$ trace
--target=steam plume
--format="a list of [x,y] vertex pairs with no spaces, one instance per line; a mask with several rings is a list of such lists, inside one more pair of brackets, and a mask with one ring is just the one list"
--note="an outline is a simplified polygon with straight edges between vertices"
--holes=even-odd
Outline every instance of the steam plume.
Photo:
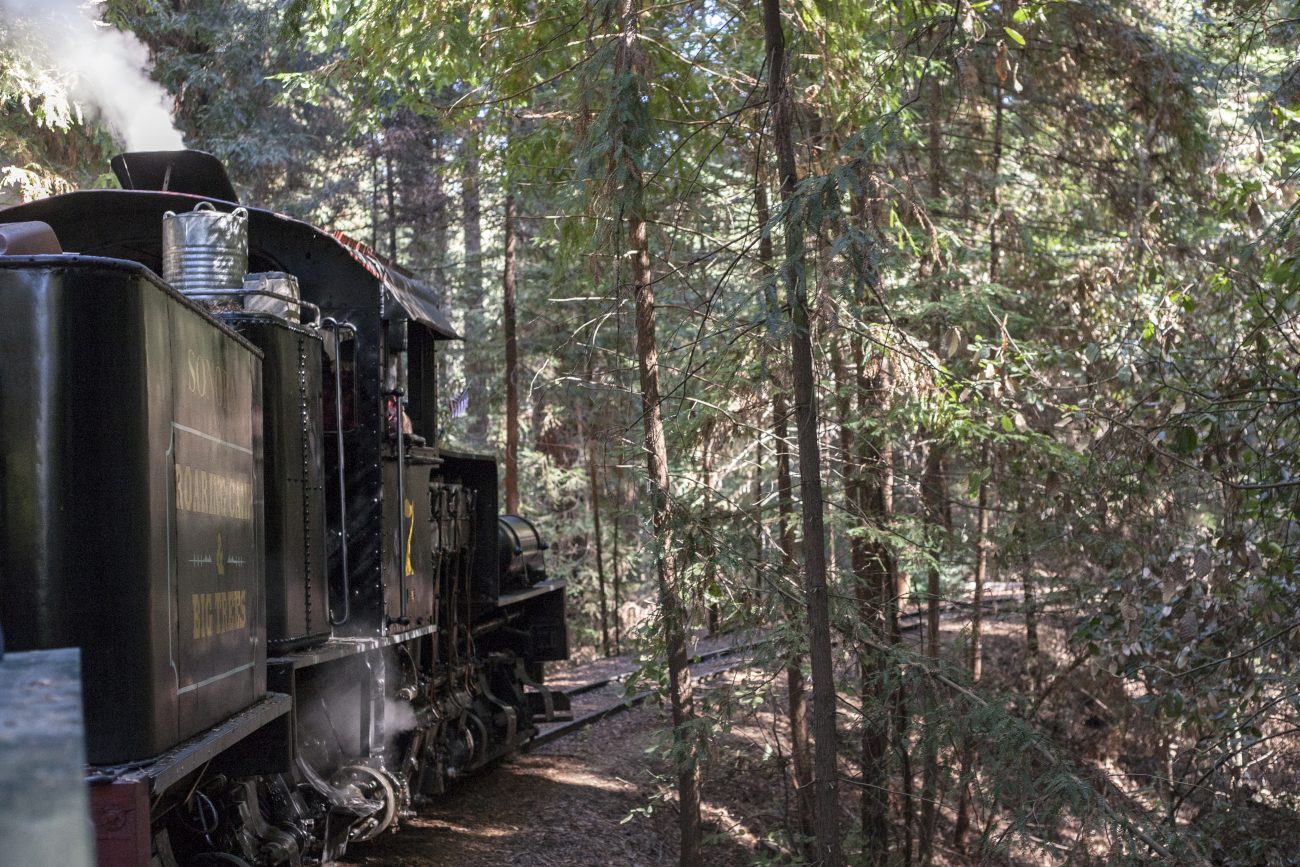
[[96,0],[0,0],[0,12],[9,24],[7,48],[39,64],[56,68],[61,74],[73,99],[98,116],[128,150],[167,150],[183,148],[181,134],[173,127],[169,96],[161,86],[148,77],[149,58],[147,49],[136,37],[100,22],[101,3]]

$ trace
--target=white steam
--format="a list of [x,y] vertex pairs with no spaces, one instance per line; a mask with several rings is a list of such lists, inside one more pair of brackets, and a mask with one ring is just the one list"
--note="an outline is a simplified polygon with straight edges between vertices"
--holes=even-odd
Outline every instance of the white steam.
[[419,720],[410,702],[397,700],[386,697],[384,714],[385,728],[388,734],[392,736],[413,730],[419,726]]
[[101,3],[94,0],[0,0],[0,12],[6,20],[7,48],[42,66],[53,67],[64,81],[72,98],[101,120],[128,150],[171,150],[185,147],[172,121],[171,100],[165,89],[148,77],[149,51],[137,38],[100,21]]

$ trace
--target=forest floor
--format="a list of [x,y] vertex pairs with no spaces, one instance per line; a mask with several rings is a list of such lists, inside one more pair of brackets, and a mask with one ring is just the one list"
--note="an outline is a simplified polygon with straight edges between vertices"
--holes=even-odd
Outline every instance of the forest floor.
[[[654,867],[677,864],[677,817],[671,772],[662,748],[667,724],[667,709],[648,702],[565,738],[510,758],[423,807],[395,833],[348,850],[348,867],[476,867],[480,865],[536,865],[540,867]],[[789,738],[784,726],[784,678],[771,685],[764,700],[744,701],[762,687],[758,670],[740,668],[725,675],[725,684],[713,683],[699,695],[705,706],[727,703],[728,728],[715,731],[704,767],[704,817],[709,867],[790,863],[785,846],[789,796],[781,759]],[[1023,675],[1023,622],[1019,614],[994,612],[985,616],[985,678],[1010,683]],[[577,665],[547,678],[557,687],[594,679],[633,667],[634,659],[626,657]],[[1040,626],[1041,652],[1049,670],[1067,666],[1064,625],[1048,616]],[[951,836],[951,804],[941,811],[935,865],[959,865],[980,863],[946,845]],[[1057,727],[1052,718],[1061,713],[1087,722],[1089,709],[1068,707],[1077,691],[1061,689],[1057,708],[1044,704],[1042,723],[1049,731]],[[1068,744],[1071,750],[1108,764],[1105,730],[1098,730]],[[955,649],[969,621],[957,612],[944,616],[944,644]],[[1032,864],[1044,862],[1032,853],[1004,854],[1000,863]],[[844,787],[846,828],[856,814],[856,791]],[[845,777],[856,773],[846,759]],[[906,640],[919,641],[919,632],[910,632]],[[855,740],[846,732],[845,745]]]
[[[540,867],[643,867],[677,864],[676,813],[666,761],[656,749],[666,730],[668,709],[646,702],[564,738],[507,759],[419,809],[416,816],[403,822],[399,832],[350,848],[344,867],[476,867],[480,865],[536,865]],[[763,778],[746,787],[755,797],[754,805],[736,801],[731,784],[725,786],[733,795],[705,801],[706,833],[731,840],[710,848],[710,864],[725,867],[753,864],[759,840],[738,831],[739,820],[763,801],[773,782]],[[562,689],[635,669],[634,656],[597,658],[547,674],[547,685]],[[698,641],[696,654],[729,645],[731,637]],[[727,676],[732,685],[740,682],[751,673],[741,668]],[[575,698],[575,711],[585,710]],[[761,751],[754,764],[760,768]]]

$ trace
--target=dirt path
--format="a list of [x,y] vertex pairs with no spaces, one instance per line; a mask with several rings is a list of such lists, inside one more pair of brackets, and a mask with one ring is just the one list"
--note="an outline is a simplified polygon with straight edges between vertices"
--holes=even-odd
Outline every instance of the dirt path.
[[475,865],[520,865],[592,867],[643,867],[676,863],[675,816],[632,814],[634,809],[643,808],[657,788],[647,754],[660,719],[659,708],[641,707],[601,723],[598,727],[508,760],[425,807],[398,832],[350,849],[347,863],[359,867],[471,867]]
[[[419,808],[415,817],[403,821],[398,831],[350,848],[342,867],[476,867],[480,865],[533,865],[537,867],[653,867],[678,864],[676,804],[664,798],[672,789],[665,760],[653,749],[667,724],[666,710],[648,702],[535,750],[508,759]],[[771,788],[771,780],[725,787],[718,802],[705,805],[706,832],[731,831],[708,850],[710,867],[739,867],[753,863],[754,850],[742,844],[745,834],[736,835],[735,802]],[[561,689],[635,669],[635,657],[626,656],[555,667],[547,676],[547,685]],[[602,690],[574,698],[575,711],[583,712],[614,701],[624,686],[614,683]],[[743,639],[733,635],[711,639],[700,636],[693,652],[705,654]],[[742,766],[762,767],[761,747],[739,736],[734,749],[754,757]],[[705,671],[727,667],[730,661],[723,658],[700,668]],[[723,676],[733,681],[738,673]]]
[[[661,752],[653,751],[668,726],[666,710],[649,702],[525,754],[517,755],[464,782],[445,795],[420,807],[416,816],[401,823],[400,831],[350,849],[343,867],[471,867],[494,865],[526,865],[534,867],[674,867],[678,863],[677,820],[670,769]],[[715,731],[706,760],[703,812],[708,867],[745,867],[774,854],[786,818],[779,812],[784,783],[773,753],[779,754],[786,736],[783,717],[784,693],[781,688],[759,707],[741,708],[733,704],[718,715],[733,721],[726,731]],[[548,684],[561,689],[631,669],[635,660],[625,657],[568,666],[547,676]],[[621,684],[575,698],[575,711],[584,712],[614,700]],[[699,701],[728,701],[729,689],[709,689],[696,694]],[[744,669],[727,673],[708,686],[734,685],[746,677]],[[701,641],[695,652],[702,653],[733,642]],[[846,793],[846,821],[853,811],[852,792]],[[701,668],[728,667],[731,661],[724,658]],[[753,684],[762,676],[750,669]]]

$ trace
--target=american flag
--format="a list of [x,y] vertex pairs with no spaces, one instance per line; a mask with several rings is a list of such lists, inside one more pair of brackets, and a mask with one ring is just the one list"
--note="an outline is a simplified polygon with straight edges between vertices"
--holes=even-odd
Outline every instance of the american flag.
[[450,414],[452,418],[457,418],[466,414],[469,406],[469,392],[467,387],[459,394],[449,400],[449,404]]

